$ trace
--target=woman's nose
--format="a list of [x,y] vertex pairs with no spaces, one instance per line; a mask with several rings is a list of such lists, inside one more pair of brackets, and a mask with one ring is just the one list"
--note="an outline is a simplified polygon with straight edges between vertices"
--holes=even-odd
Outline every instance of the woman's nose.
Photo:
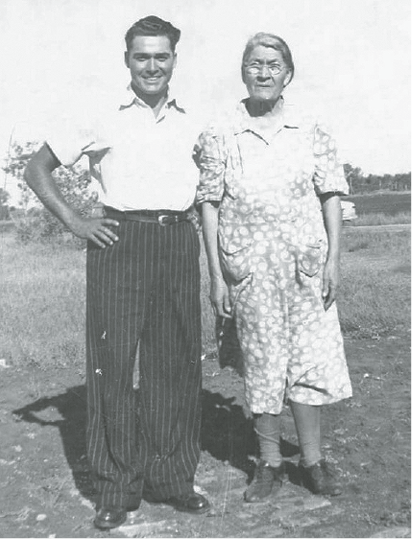
[[260,66],[260,69],[258,75],[259,77],[266,78],[271,77],[271,72],[267,64],[264,64]]

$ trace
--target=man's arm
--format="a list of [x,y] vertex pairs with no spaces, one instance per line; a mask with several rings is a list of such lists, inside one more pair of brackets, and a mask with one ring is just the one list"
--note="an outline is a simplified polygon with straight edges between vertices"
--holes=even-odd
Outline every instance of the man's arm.
[[44,144],[40,150],[31,158],[24,172],[24,177],[28,185],[36,194],[43,204],[73,232],[78,237],[92,241],[102,248],[112,244],[119,239],[107,226],[119,226],[118,222],[111,219],[101,218],[86,218],[79,215],[66,201],[57,186],[52,176],[53,170],[60,166],[60,163],[54,155],[47,144]]
[[228,289],[221,270],[218,252],[217,232],[218,226],[218,206],[211,202],[204,202],[202,205],[202,224],[204,241],[208,260],[209,271],[211,283],[211,288],[210,297],[215,314],[227,318],[231,318],[231,309]]
[[328,254],[324,270],[322,295],[324,302],[325,311],[332,305],[336,298],[336,293],[339,282],[340,241],[342,222],[342,218],[340,201],[340,197],[333,193],[327,193],[320,196],[325,227],[328,238]]

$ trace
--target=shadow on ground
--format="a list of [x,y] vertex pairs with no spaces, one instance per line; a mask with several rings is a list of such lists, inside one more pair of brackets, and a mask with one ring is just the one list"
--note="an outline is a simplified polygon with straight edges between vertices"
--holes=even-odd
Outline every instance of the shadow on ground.
[[[219,393],[214,393],[204,390],[203,395],[202,444],[202,449],[206,450],[216,458],[233,466],[247,473],[250,482],[253,475],[254,463],[259,455],[257,442],[253,427],[253,420],[245,415],[242,406],[234,403],[235,397],[225,398]],[[230,367],[235,370],[241,378],[244,373],[244,369],[241,349],[237,338],[236,327],[234,318],[229,319],[217,318],[215,330],[218,347],[218,359],[220,368]],[[281,452],[284,458],[289,458],[299,454],[299,447],[281,438]],[[298,469],[293,463],[286,461],[287,472],[291,482],[298,484],[299,480]]]
[[[250,482],[253,475],[254,462],[258,457],[258,447],[253,427],[253,420],[245,416],[242,406],[234,403],[236,397],[225,398],[219,393],[213,393],[204,389],[203,394],[203,410],[201,442],[202,450],[207,451],[215,458],[243,471],[247,474]],[[281,452],[284,458],[290,458],[299,453],[299,447],[281,438]],[[292,463],[286,462],[289,480],[294,483],[298,483],[297,467]]]
[[[21,408],[14,410],[13,414],[23,421],[44,426],[53,426],[58,428],[63,445],[65,457],[72,472],[76,487],[82,496],[92,501],[95,494],[86,457],[85,433],[86,429],[86,389],[84,385],[70,387],[65,393],[51,397],[43,397]],[[252,419],[245,416],[242,406],[234,403],[235,397],[226,398],[218,392],[212,392],[205,389],[202,393],[202,400],[203,406],[201,436],[201,449],[208,452],[215,459],[229,464],[246,473],[251,481],[254,468],[254,461],[258,456],[258,449],[254,432]],[[294,444],[281,440],[281,451],[285,458],[298,454],[299,450]],[[290,473],[293,481],[294,472],[292,463],[288,463]]]
[[53,426],[59,429],[66,459],[72,471],[76,487],[83,497],[93,501],[94,493],[90,472],[87,464],[85,439],[86,421],[86,390],[84,385],[69,388],[65,393],[56,396],[41,398],[19,409],[13,410],[13,414],[23,421],[44,426]]

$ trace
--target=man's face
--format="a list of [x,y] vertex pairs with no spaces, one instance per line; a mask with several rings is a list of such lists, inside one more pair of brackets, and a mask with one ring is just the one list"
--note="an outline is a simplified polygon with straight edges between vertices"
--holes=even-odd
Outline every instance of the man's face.
[[130,50],[125,52],[125,62],[130,71],[132,82],[132,86],[139,97],[143,97],[148,96],[152,97],[165,95],[170,80],[176,63],[176,57],[171,48],[169,38],[165,36],[136,36],[133,41]]

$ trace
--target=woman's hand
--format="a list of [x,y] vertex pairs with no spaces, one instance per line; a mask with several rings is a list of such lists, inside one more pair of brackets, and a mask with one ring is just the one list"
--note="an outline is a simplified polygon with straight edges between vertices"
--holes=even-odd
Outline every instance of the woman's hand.
[[323,279],[322,294],[322,298],[324,302],[324,307],[327,311],[336,299],[336,294],[339,282],[339,271],[338,262],[334,260],[327,260],[324,268]]
[[204,202],[202,205],[203,233],[208,261],[210,280],[211,280],[210,297],[213,310],[215,315],[225,318],[231,318],[231,307],[229,299],[229,292],[228,287],[224,279],[220,265],[217,233],[218,227],[218,222],[219,204],[212,202]]
[[229,297],[229,292],[228,287],[226,283],[223,278],[219,277],[214,277],[211,279],[210,298],[211,302],[214,313],[216,316],[220,316],[226,318],[232,318],[231,310],[232,311],[230,302]]

